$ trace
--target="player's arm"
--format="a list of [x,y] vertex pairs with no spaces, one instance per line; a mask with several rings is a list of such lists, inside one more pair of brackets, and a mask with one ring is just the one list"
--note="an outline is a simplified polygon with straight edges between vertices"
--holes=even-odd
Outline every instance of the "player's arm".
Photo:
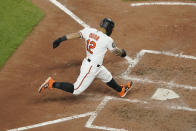
[[65,35],[61,37],[60,37],[53,42],[53,48],[57,48],[60,44],[62,42],[68,40],[77,38],[81,38],[82,37],[80,33],[81,32],[76,32],[78,33],[72,33]]
[[124,49],[120,49],[117,47],[115,47],[112,51],[112,53],[116,55],[116,56],[125,57],[126,55],[126,51]]
[[67,34],[65,37],[67,38],[67,40],[78,38],[81,38],[81,34],[78,32],[76,33]]

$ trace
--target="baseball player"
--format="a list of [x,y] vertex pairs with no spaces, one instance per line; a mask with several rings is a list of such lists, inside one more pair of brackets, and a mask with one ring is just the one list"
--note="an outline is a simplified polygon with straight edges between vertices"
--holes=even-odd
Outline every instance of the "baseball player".
[[96,78],[98,78],[105,83],[110,87],[117,91],[120,97],[124,97],[131,88],[133,83],[132,80],[130,83],[129,81],[127,85],[119,85],[113,78],[110,72],[102,65],[105,53],[109,50],[116,55],[121,57],[125,57],[126,53],[124,49],[121,49],[117,48],[113,40],[110,36],[112,32],[114,27],[114,23],[111,19],[107,18],[105,18],[101,21],[99,30],[98,30],[94,28],[85,28],[76,33],[74,33],[68,34],[59,38],[53,42],[53,47],[54,49],[58,47],[59,46],[61,42],[72,39],[77,38],[84,38],[85,40],[86,57],[83,61],[80,69],[80,73],[75,83],[74,84],[66,82],[55,82],[52,77],[49,77],[40,87],[38,91],[40,93],[44,92],[45,89],[50,89],[54,88],[63,90],[64,91],[69,92],[75,95],[78,95],[85,91],[93,81]]

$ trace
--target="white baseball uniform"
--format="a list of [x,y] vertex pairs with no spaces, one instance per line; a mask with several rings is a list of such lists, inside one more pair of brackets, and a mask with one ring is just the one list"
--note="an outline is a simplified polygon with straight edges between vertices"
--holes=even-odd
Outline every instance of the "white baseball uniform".
[[102,32],[93,28],[85,28],[82,30],[80,30],[81,37],[85,39],[86,59],[85,57],[83,61],[80,70],[80,74],[74,84],[74,90],[73,94],[77,95],[81,93],[88,88],[88,87],[96,77],[100,79],[104,82],[106,83],[110,81],[112,78],[112,76],[110,72],[102,65],[105,54],[109,48],[110,52],[116,48],[112,38],[108,36]]

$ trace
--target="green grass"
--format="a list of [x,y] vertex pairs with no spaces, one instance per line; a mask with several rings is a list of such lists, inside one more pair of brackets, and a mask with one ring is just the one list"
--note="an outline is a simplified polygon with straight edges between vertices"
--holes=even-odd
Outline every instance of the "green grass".
[[0,69],[6,61],[13,53],[23,41],[28,34],[32,31],[33,27],[39,22],[44,15],[44,13],[37,7],[30,2],[30,0],[1,0],[0,3]]

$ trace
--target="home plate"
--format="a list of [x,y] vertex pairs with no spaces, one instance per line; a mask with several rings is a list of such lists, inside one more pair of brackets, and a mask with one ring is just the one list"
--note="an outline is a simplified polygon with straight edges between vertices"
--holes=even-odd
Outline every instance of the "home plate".
[[174,92],[174,91],[167,89],[162,88],[158,88],[154,94],[151,98],[154,99],[159,100],[163,100],[172,99],[179,98],[179,95]]

